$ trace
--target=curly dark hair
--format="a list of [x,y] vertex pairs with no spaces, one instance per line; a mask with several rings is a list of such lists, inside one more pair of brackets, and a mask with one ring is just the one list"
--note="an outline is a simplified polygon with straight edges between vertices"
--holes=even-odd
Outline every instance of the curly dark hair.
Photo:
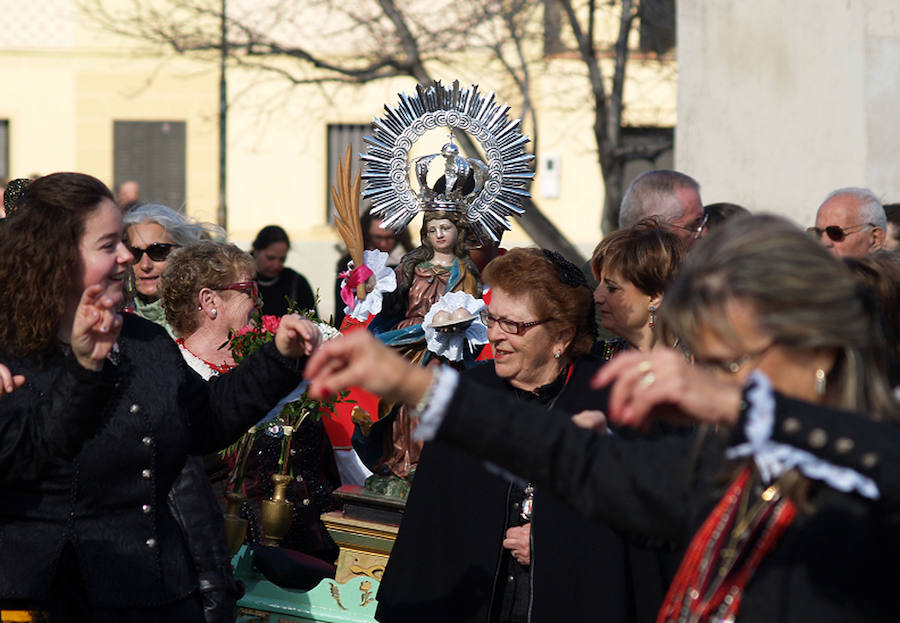
[[71,295],[75,273],[81,266],[79,247],[86,219],[104,199],[114,200],[108,187],[99,180],[87,174],[64,172],[44,176],[30,183],[19,206],[19,211],[14,218],[6,219],[0,229],[0,347],[15,355],[24,356],[46,350],[55,341]]
[[198,329],[197,310],[200,290],[206,287],[214,290],[235,282],[243,273],[253,277],[256,272],[256,265],[252,257],[234,244],[214,241],[202,241],[173,251],[160,278],[159,292],[167,321],[179,336],[186,337]]

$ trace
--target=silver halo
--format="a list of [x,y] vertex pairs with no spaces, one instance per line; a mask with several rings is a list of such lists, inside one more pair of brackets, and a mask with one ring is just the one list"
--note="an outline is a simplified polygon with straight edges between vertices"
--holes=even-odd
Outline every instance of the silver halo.
[[426,131],[440,127],[451,127],[467,132],[479,142],[487,158],[488,178],[482,191],[461,213],[478,236],[498,242],[503,231],[512,229],[508,216],[524,214],[521,201],[529,196],[528,183],[534,176],[532,164],[534,156],[524,150],[529,139],[519,131],[520,119],[508,120],[509,106],[496,103],[493,92],[486,97],[479,94],[477,85],[461,90],[457,80],[449,89],[436,80],[430,87],[416,85],[416,95],[411,97],[401,92],[399,104],[393,109],[385,105],[386,116],[372,120],[373,135],[363,137],[369,150],[360,156],[364,163],[362,175],[366,188],[361,195],[372,200],[372,213],[384,219],[384,226],[398,231],[404,228],[423,207],[409,184],[409,152],[414,144]]

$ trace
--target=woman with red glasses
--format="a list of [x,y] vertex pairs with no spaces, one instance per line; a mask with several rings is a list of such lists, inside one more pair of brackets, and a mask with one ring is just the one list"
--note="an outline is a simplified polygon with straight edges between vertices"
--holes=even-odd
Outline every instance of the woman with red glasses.
[[[650,621],[662,599],[664,581],[654,552],[632,545],[608,528],[598,528],[557,501],[545,488],[519,478],[509,478],[472,456],[440,442],[424,446],[396,541],[380,587],[376,617],[385,623],[416,622],[525,622],[590,620],[600,608],[604,622]],[[492,298],[484,317],[495,359],[465,371],[462,376],[481,387],[488,387],[514,398],[518,403],[547,411],[548,418],[577,414],[586,409],[604,408],[606,393],[589,389],[588,382],[601,363],[589,353],[595,338],[591,292],[581,271],[557,254],[539,249],[514,249],[487,265],[483,280],[492,287]]]
[[[206,381],[226,373],[235,366],[232,352],[227,345],[231,335],[249,323],[253,312],[261,303],[255,277],[256,265],[253,257],[232,244],[204,241],[178,250],[171,255],[168,266],[162,277],[160,292],[167,318],[178,337],[178,343],[187,362]],[[311,555],[330,564],[337,558],[338,549],[319,518],[322,513],[339,508],[339,503],[330,493],[340,485],[331,445],[321,422],[309,419],[295,431],[290,466],[294,478],[287,488],[287,496],[294,504],[294,515],[290,529],[282,542],[284,547]],[[278,467],[282,440],[279,428],[276,435],[264,434],[255,439],[248,461],[244,490],[250,503],[245,512],[251,521],[250,543],[255,543],[260,536],[255,514],[260,500],[270,497],[273,487],[270,476]]]
[[172,335],[172,330],[166,321],[159,298],[158,287],[161,274],[165,270],[170,252],[174,249],[206,239],[225,240],[225,231],[217,225],[190,221],[178,212],[160,204],[144,204],[125,213],[123,217],[126,227],[127,244],[133,256],[132,272],[129,276],[129,288],[135,313],[164,327]]

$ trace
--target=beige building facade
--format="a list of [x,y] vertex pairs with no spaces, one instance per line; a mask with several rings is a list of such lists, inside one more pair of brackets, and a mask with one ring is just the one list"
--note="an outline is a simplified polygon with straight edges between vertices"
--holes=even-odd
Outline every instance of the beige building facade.
[[754,211],[785,214],[805,227],[813,224],[817,208],[829,191],[846,186],[868,187],[886,202],[900,202],[900,114],[900,4],[894,0],[755,0],[681,0],[678,4],[679,44],[679,80],[676,158],[679,167],[701,181],[704,202],[729,201],[744,205]]
[[[77,0],[0,0],[5,29],[0,31],[0,176],[12,178],[72,169],[92,174],[111,185],[136,177],[142,184],[142,199],[165,203],[203,221],[216,221],[218,204],[218,68],[215,56],[191,59],[98,29]],[[359,137],[386,102],[394,106],[398,93],[416,88],[413,79],[394,79],[358,86],[331,84],[296,86],[240,68],[229,67],[227,227],[230,239],[246,249],[260,227],[277,222],[287,230],[294,242],[287,264],[305,275],[321,295],[320,313],[327,318],[333,311],[333,278],[341,241],[328,218],[328,178],[337,156],[344,154],[341,136]],[[544,213],[586,256],[599,241],[603,186],[596,157],[587,84],[581,64],[571,55],[561,54],[536,67],[533,91],[538,111],[539,154],[533,196]],[[626,124],[670,128],[675,123],[676,77],[673,60],[637,58],[631,66]],[[515,90],[481,59],[473,58],[462,72],[434,68],[434,75],[445,82],[476,83],[514,105],[509,115],[519,115]],[[503,240],[508,247],[532,244],[523,230],[517,226]],[[439,144],[446,136],[428,136],[421,148]]]

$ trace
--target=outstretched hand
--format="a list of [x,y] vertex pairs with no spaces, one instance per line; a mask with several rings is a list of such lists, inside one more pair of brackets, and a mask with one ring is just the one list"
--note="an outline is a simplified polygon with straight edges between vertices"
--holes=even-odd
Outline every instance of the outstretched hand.
[[310,381],[309,394],[316,399],[334,394],[350,386],[358,385],[371,392],[395,401],[417,404],[425,394],[432,378],[432,372],[424,368],[412,365],[391,349],[380,342],[367,331],[355,331],[340,338],[331,340],[319,349],[307,363],[304,375]]
[[104,360],[117,340],[122,324],[122,316],[114,308],[114,301],[109,297],[102,294],[104,288],[99,284],[88,287],[83,293],[76,310],[71,333],[71,348],[79,364],[86,369],[96,371],[102,368]]
[[274,339],[276,347],[281,355],[292,358],[298,358],[311,355],[319,346],[322,341],[322,335],[316,325],[307,319],[297,314],[290,314],[282,317]]
[[738,382],[718,379],[710,373],[692,366],[679,352],[666,348],[657,348],[647,352],[623,352],[602,367],[591,381],[591,387],[598,388],[612,385],[608,406],[608,418],[617,424],[635,427],[643,426],[651,416],[681,420],[716,423],[734,423],[739,415],[742,387]]

